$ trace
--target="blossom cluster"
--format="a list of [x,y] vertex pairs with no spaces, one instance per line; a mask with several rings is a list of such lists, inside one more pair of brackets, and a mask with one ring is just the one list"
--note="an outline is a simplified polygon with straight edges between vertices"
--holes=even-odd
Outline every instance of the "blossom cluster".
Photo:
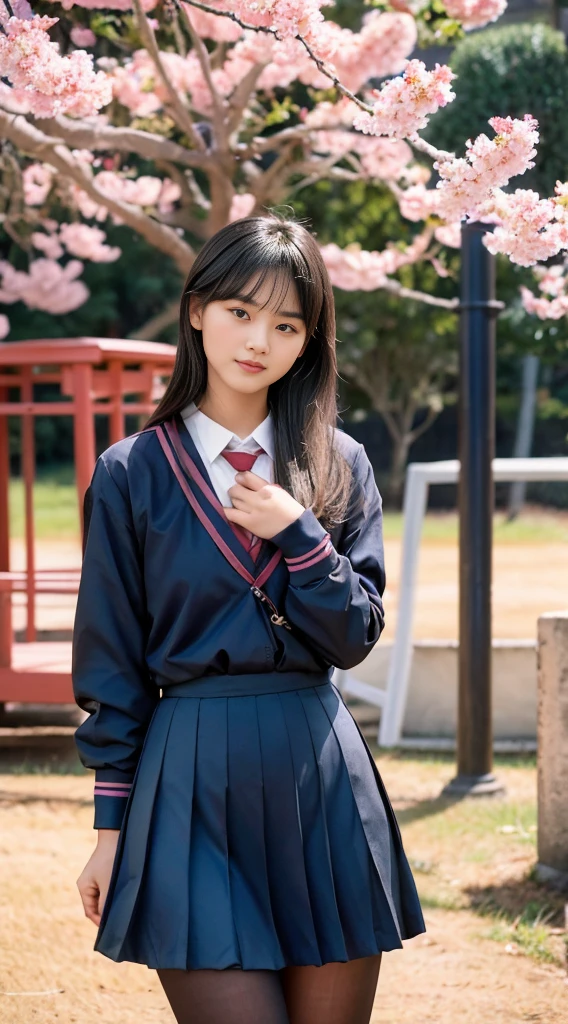
[[353,92],[357,92],[370,78],[377,78],[399,73],[405,67],[406,59],[415,47],[417,39],[417,29],[415,19],[408,13],[394,11],[390,12],[371,11],[363,19],[361,32],[353,32],[347,29],[338,29],[335,52],[330,57],[336,73],[343,85]]
[[76,50],[65,56],[61,55],[57,44],[53,43],[47,34],[49,30],[60,19],[36,16],[29,20],[12,17],[4,24],[4,30],[0,37],[0,76],[8,80],[19,95],[28,100],[30,112],[40,117],[51,117],[60,114],[82,117],[93,113],[109,103],[112,97],[111,83],[102,71],[94,72],[93,58],[83,50]]
[[507,6],[507,0],[443,0],[446,11],[450,17],[460,22],[466,31],[472,29],[481,27],[496,20],[503,14]]
[[[155,207],[161,215],[169,213],[180,198],[181,192],[180,185],[168,178],[163,179],[149,175],[142,175],[137,178],[127,177],[115,171],[102,170],[92,177],[99,189],[111,198],[123,201],[136,206],[147,207]],[[25,202],[31,206],[41,206],[45,201],[56,178],[56,172],[50,165],[34,163],[25,168],[22,175]],[[78,184],[72,183],[67,186],[70,204],[77,208],[86,219],[106,220],[108,213],[107,206],[88,195]],[[74,150],[73,154],[76,160],[86,168],[95,161],[93,155],[87,151]],[[91,259],[95,258],[72,250],[62,238],[66,247],[76,255]],[[95,236],[91,233],[89,247],[94,244]],[[49,249],[54,252],[54,245]],[[99,242],[104,241],[99,236]]]
[[0,289],[0,302],[11,304],[18,301],[24,302],[29,308],[41,310],[53,314],[64,314],[81,306],[89,296],[89,290],[82,281],[77,280],[83,269],[83,264],[78,260],[72,260],[64,267],[52,259],[40,258],[29,263],[29,273],[15,270],[7,261],[0,261],[0,274],[3,280]]
[[519,189],[510,194],[496,188],[485,203],[479,207],[479,215],[497,224],[495,230],[484,237],[484,243],[493,254],[502,253],[508,255],[512,262],[528,267],[549,258],[568,246],[568,210],[566,205],[568,185],[556,182],[556,197],[551,199],[541,199],[536,191]]
[[46,233],[37,231],[32,233],[31,240],[34,248],[42,252],[50,259],[57,259],[64,255],[65,248],[70,255],[95,262],[114,262],[120,257],[121,251],[120,247],[106,245],[106,235],[101,229],[78,222],[63,224],[59,227],[54,221],[45,221]]
[[520,290],[523,305],[528,314],[535,314],[541,319],[560,319],[568,314],[568,258],[563,263],[554,265],[550,267],[535,266],[533,272],[539,283],[540,296],[536,295],[523,285]]
[[479,205],[486,201],[491,190],[506,185],[511,177],[523,173],[534,166],[535,146],[539,138],[537,121],[528,114],[522,119],[494,117],[488,121],[496,134],[494,139],[490,139],[484,134],[480,134],[472,143],[470,139],[466,144],[466,157],[445,161],[436,161],[434,165],[441,179],[437,185],[441,195],[440,206],[449,222],[474,213]]
[[429,243],[429,235],[425,232],[415,238],[412,244],[403,249],[398,248],[393,245],[382,251],[364,251],[356,242],[343,249],[333,243],[321,247],[321,252],[333,285],[347,291],[356,290],[371,291],[384,286],[388,276],[396,272],[400,267],[415,262],[425,254]]
[[451,81],[456,77],[448,67],[437,64],[433,72],[427,71],[424,62],[415,59],[407,62],[403,75],[392,79],[385,84],[381,90],[373,90],[372,95],[375,99],[373,105],[372,113],[361,111],[357,113],[354,119],[354,127],[366,134],[391,136],[400,139],[411,138],[428,123],[428,116],[456,98],[451,86]]

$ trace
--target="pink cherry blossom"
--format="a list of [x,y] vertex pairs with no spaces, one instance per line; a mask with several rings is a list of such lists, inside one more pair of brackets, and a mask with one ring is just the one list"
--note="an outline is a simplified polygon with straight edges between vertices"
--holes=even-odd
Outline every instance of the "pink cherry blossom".
[[181,198],[181,187],[170,179],[163,179],[161,187],[156,203],[158,211],[162,214],[166,214],[172,211],[176,202]]
[[96,37],[94,33],[90,28],[76,25],[72,28],[70,33],[70,37],[73,44],[79,48],[82,48],[94,46],[96,42]]
[[87,116],[110,102],[112,93],[110,83],[104,73],[93,71],[93,57],[82,50],[76,50],[66,56],[60,56],[58,45],[52,42],[47,34],[49,30],[60,19],[36,16],[30,20],[23,20],[13,17],[8,20],[0,37],[0,74],[9,80],[16,89],[25,91],[29,96],[30,108],[36,116],[49,117],[64,113],[74,116]]
[[562,318],[568,314],[568,295],[564,294],[554,297],[550,299],[544,296],[537,296],[525,286],[521,286],[520,289],[522,305],[527,313],[537,315],[541,320],[552,319],[557,320]]
[[255,196],[249,193],[237,193],[233,196],[229,216],[229,221],[232,222],[249,216],[254,208],[256,200]]
[[[133,9],[132,0],[60,0],[62,6],[65,10],[69,10],[76,6],[86,9],[90,9],[94,10],[101,9],[128,11]],[[141,0],[143,8],[146,12],[153,9],[159,0]]]
[[564,186],[557,182],[557,199],[541,199],[535,191],[518,189],[511,193],[505,193],[499,189],[494,189],[486,201],[478,207],[478,214],[497,225],[494,231],[484,236],[484,242],[490,252],[507,254],[512,262],[528,267],[549,258],[568,246],[568,220],[561,192]]
[[[243,32],[240,26],[228,18],[210,14],[188,4],[182,2],[182,6],[185,10],[194,28],[201,37],[211,39],[217,42],[233,42],[240,38]],[[227,9],[223,3],[218,3],[214,0],[207,5]]]
[[347,291],[359,290],[370,291],[383,287],[388,276],[393,274],[402,266],[416,262],[423,257],[426,252],[430,238],[427,232],[417,236],[413,242],[403,250],[393,246],[380,252],[363,250],[356,242],[343,249],[333,243],[321,247],[321,252],[333,285]]
[[[157,207],[160,213],[168,213],[172,208],[174,203],[180,198],[181,192],[179,185],[167,178],[163,179],[145,174],[137,178],[128,178],[114,171],[103,170],[94,177],[97,187],[108,197],[142,207]],[[70,203],[76,207],[86,219],[95,219],[102,223],[108,217],[108,208],[94,199],[73,182],[68,185],[68,195]],[[115,215],[113,219],[115,223],[122,223]]]
[[22,174],[24,196],[26,204],[32,206],[38,206],[44,203],[51,189],[55,172],[53,168],[45,164],[34,163],[26,167]]
[[50,259],[57,260],[64,254],[64,250],[60,242],[55,234],[45,234],[42,232],[36,231],[31,233],[31,242],[35,249],[42,252]]
[[426,219],[433,214],[438,212],[440,195],[438,191],[434,189],[426,189],[424,184],[419,183],[408,188],[398,196],[400,210],[403,217],[411,221],[415,222]]
[[42,310],[54,314],[64,314],[81,306],[89,296],[89,291],[85,284],[77,279],[83,269],[83,264],[77,260],[72,260],[64,267],[52,259],[41,258],[29,263],[29,273],[15,270],[7,261],[0,261],[0,274],[2,278],[2,285],[0,289],[0,301],[9,304],[19,301],[24,302],[29,308]]
[[373,90],[372,95],[375,99],[372,114],[359,110],[354,119],[354,127],[366,134],[391,136],[402,139],[411,138],[420,129],[424,128],[428,122],[428,116],[451,101],[455,98],[450,82],[456,77],[448,67],[437,64],[434,71],[427,71],[423,62],[418,60],[407,61],[403,75],[388,81],[381,90]]
[[484,134],[479,135],[472,143],[469,139],[466,145],[466,157],[444,162],[438,160],[434,165],[442,179],[436,184],[441,193],[440,208],[445,220],[455,220],[474,211],[490,194],[490,190],[506,185],[510,178],[535,166],[532,158],[536,153],[535,145],[538,141],[538,123],[530,114],[521,119],[495,117],[490,119],[489,123],[496,133],[495,138],[491,140]]
[[324,20],[320,7],[332,5],[332,0],[228,0],[222,6],[232,10],[248,24],[270,26],[280,39],[300,34],[308,40],[313,40]]
[[69,253],[82,259],[86,259],[96,262],[113,262],[121,256],[121,248],[104,244],[107,237],[102,230],[80,223],[71,223],[61,225],[59,237]]
[[415,19],[411,15],[392,11],[388,12],[372,11],[364,16],[361,32],[355,33],[347,29],[340,30],[335,43],[335,52],[330,57],[338,77],[349,90],[356,92],[372,77],[378,78],[398,73],[404,69],[408,57],[416,45],[417,31]]
[[522,303],[526,311],[530,314],[535,314],[541,319],[560,319],[568,314],[568,258],[565,257],[562,263],[551,266],[536,265],[533,269],[533,273],[538,283],[540,295],[536,295],[524,286],[520,288]]
[[339,157],[352,152],[358,156],[362,172],[365,177],[396,181],[402,176],[412,158],[412,151],[405,141],[363,135],[337,127],[335,130],[325,129],[314,131],[311,137],[312,151],[323,154],[333,154]]
[[8,319],[4,314],[0,314],[0,340],[6,337],[10,330],[10,323]]
[[565,258],[564,264],[558,264],[551,266],[534,266],[533,273],[535,277],[539,282],[539,290],[544,294],[552,297],[556,297],[565,294],[568,289],[568,281],[566,275],[568,264]]
[[437,241],[446,246],[454,248],[461,248],[461,223],[460,221],[449,224],[440,225],[436,228],[434,234]]
[[465,30],[481,27],[496,20],[503,14],[507,7],[507,0],[443,0],[445,9],[450,17],[460,22]]
[[[134,51],[132,58],[111,71],[110,78],[114,97],[136,116],[147,116],[159,110],[168,99],[167,90],[157,75],[153,60],[145,50]],[[176,53],[165,51],[160,56],[171,82],[178,92],[189,95],[194,109],[199,112],[206,113],[210,111],[212,103],[209,87],[204,77],[197,55],[191,50],[185,58]],[[234,84],[224,68],[215,68],[212,72],[212,79],[217,91],[223,95],[230,94]]]

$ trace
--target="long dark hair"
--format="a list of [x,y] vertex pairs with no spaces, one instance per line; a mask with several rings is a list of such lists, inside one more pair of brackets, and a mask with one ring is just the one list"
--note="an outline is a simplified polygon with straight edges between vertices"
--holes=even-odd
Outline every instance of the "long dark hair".
[[[197,295],[202,306],[239,295],[251,301],[267,277],[274,277],[274,290],[280,286],[284,295],[291,279],[296,287],[309,339],[304,351],[286,374],[268,387],[268,405],[273,417],[275,436],[275,480],[303,505],[310,508],[328,530],[345,519],[351,476],[349,465],[333,444],[337,416],[336,379],[337,375],[335,310],[331,283],[315,237],[301,223],[272,214],[237,220],[223,228],[209,239],[199,253],[187,278],[181,299],[179,341],[172,375],[161,401],[146,423],[147,428],[169,419],[193,401],[198,405],[207,388],[207,361],[203,347],[202,332],[191,325],[189,314],[190,294]],[[245,297],[245,291],[257,274],[258,278]]]

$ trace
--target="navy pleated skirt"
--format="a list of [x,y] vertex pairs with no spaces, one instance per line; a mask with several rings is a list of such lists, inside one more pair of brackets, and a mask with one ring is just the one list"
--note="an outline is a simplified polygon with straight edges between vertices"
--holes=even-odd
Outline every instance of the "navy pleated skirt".
[[112,960],[146,964],[149,968],[278,969],[290,965],[317,965],[354,959],[401,947],[401,940],[425,931],[420,905],[394,813],[369,749],[336,687],[326,674],[276,673],[210,677],[168,688],[157,706],[148,731],[121,827],[109,890],[94,948]]

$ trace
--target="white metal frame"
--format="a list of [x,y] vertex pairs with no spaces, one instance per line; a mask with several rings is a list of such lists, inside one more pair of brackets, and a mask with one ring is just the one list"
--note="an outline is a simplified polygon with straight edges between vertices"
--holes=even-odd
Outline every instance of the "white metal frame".
[[[423,521],[427,506],[429,487],[433,484],[458,483],[460,465],[458,459],[428,463],[412,463],[407,467],[403,507],[403,537],[398,612],[394,643],[389,663],[386,690],[375,687],[356,679],[347,671],[336,669],[334,680],[341,692],[361,699],[382,709],[378,737],[380,747],[392,747],[403,744],[402,729],[407,699],[413,649],[412,636],[416,574]],[[493,477],[496,482],[568,480],[568,457],[498,459],[493,460]]]

